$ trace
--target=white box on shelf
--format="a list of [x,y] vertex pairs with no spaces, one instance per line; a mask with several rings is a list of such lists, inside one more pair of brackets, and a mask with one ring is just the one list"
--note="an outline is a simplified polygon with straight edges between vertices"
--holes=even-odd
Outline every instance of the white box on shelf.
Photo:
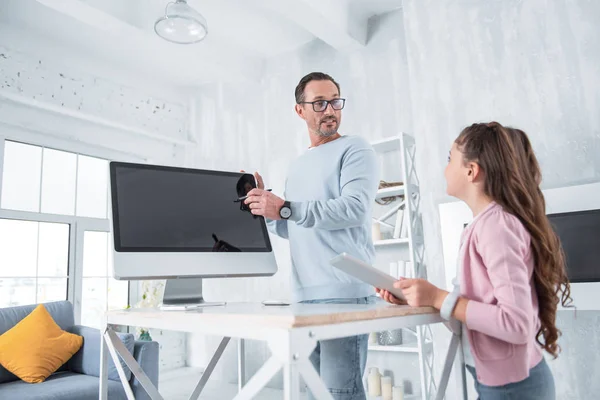
[[398,277],[399,270],[398,263],[396,262],[390,262],[390,270],[389,274],[393,277],[396,278]]
[[398,263],[398,275],[395,277],[399,278],[402,277],[406,277],[406,262],[403,260],[399,260]]

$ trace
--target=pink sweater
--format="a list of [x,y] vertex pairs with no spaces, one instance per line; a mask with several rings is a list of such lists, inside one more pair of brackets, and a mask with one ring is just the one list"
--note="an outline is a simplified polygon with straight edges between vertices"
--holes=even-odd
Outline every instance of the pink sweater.
[[540,326],[538,314],[538,301],[532,276],[534,267],[533,255],[528,231],[515,216],[506,212],[497,203],[492,203],[464,230],[461,240],[463,244],[460,256],[463,261],[462,273],[459,277],[461,296],[469,299],[466,312],[466,326],[472,355],[474,360],[479,382],[489,386],[499,386],[523,380],[529,376],[529,370],[540,362],[543,356],[541,347],[536,343],[535,337]]

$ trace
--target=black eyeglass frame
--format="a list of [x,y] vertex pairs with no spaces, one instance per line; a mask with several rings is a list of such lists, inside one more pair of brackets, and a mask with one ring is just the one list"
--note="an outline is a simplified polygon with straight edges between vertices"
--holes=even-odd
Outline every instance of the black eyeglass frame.
[[[328,100],[317,100],[310,102],[300,102],[297,104],[311,104],[314,111],[317,112],[324,112],[329,106],[331,103],[332,109],[337,111],[341,110],[345,107],[345,103],[346,99],[344,98],[334,98],[336,99]],[[342,103],[341,108],[335,108],[332,103],[335,101],[341,101]],[[325,103],[325,105],[321,110],[317,110],[315,103]]]

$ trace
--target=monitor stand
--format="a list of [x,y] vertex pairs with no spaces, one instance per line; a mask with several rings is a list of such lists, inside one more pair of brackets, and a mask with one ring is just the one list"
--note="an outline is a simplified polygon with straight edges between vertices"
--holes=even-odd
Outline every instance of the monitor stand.
[[166,281],[163,299],[160,309],[163,310],[181,311],[198,309],[206,307],[223,306],[227,303],[223,302],[214,302],[210,303],[204,301],[202,290],[202,278],[181,278],[179,279],[169,279]]

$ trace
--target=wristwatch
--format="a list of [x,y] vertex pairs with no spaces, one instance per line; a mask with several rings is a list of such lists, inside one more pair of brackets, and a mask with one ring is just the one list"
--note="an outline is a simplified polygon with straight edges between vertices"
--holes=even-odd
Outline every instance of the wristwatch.
[[286,219],[286,220],[290,218],[292,214],[291,207],[291,205],[289,201],[285,201],[283,205],[279,211],[279,214],[282,219]]

